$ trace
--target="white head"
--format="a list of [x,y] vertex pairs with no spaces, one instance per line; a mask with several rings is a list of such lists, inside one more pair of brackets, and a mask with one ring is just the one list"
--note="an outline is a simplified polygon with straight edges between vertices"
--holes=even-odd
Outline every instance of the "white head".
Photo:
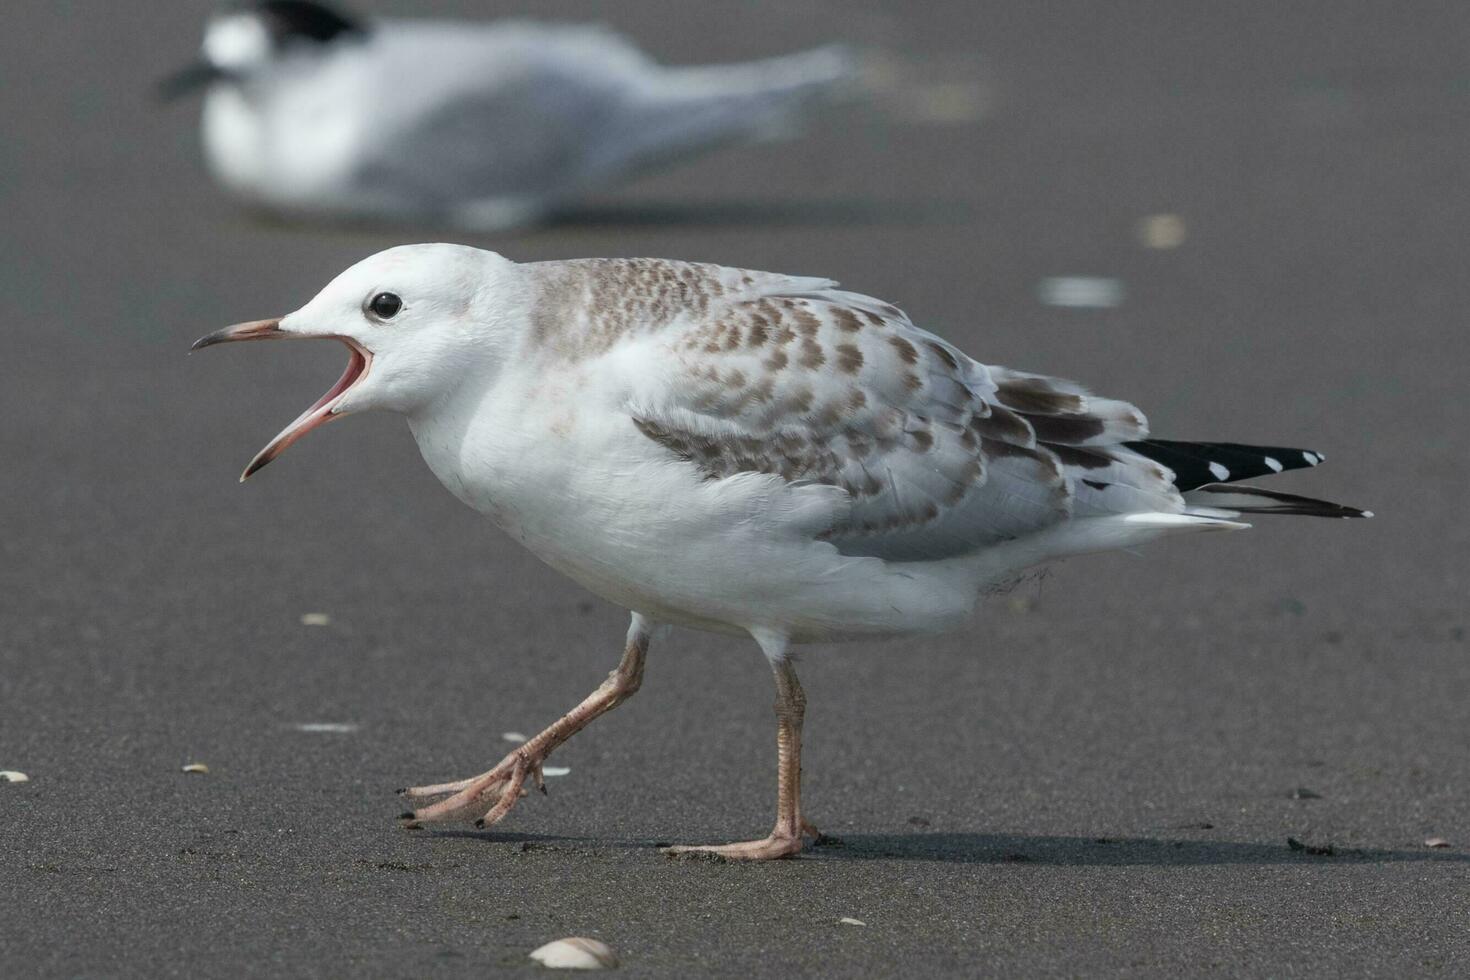
[[360,40],[368,35],[368,27],[337,11],[309,0],[258,0],[233,6],[209,20],[202,46],[200,60],[164,80],[160,88],[166,97],[178,96],[215,82],[240,82],[248,79],[286,53],[325,50],[328,46]]
[[227,77],[241,77],[255,70],[270,60],[276,47],[274,40],[265,20],[255,11],[239,11],[225,14],[212,19],[206,29],[201,51],[203,60]]
[[369,409],[385,409],[411,415],[453,393],[468,376],[483,381],[512,353],[521,336],[514,326],[524,321],[525,300],[517,266],[496,253],[452,244],[403,245],[368,257],[340,274],[303,307],[284,317],[236,324],[202,338],[191,349],[244,340],[325,338],[341,341],[351,352],[347,370],[334,386],[264,448],[245,469],[242,480],[264,466],[310,430],[338,416]]

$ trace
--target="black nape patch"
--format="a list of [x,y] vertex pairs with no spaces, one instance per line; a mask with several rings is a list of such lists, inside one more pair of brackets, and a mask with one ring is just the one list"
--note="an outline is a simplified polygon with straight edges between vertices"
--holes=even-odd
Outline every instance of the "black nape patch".
[[1278,447],[1253,446],[1233,443],[1189,442],[1152,439],[1125,443],[1126,447],[1171,469],[1175,474],[1174,484],[1183,493],[1208,484],[1234,482],[1317,465],[1323,460],[1323,455],[1312,451]]
[[319,43],[326,43],[343,37],[364,36],[368,33],[365,25],[337,11],[309,0],[264,0],[253,4],[241,5],[248,9],[253,9],[260,14],[278,41],[303,40]]

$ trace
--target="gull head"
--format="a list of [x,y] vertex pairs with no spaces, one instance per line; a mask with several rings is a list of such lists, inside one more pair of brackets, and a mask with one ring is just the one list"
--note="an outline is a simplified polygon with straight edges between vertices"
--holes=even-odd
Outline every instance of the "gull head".
[[492,378],[496,365],[504,362],[517,334],[510,325],[525,317],[515,265],[495,253],[460,245],[425,244],[396,247],[372,256],[344,271],[304,306],[286,316],[238,323],[196,340],[191,351],[228,342],[275,339],[329,339],[345,345],[350,360],[338,381],[254,457],[241,476],[242,482],[314,428],[349,413],[380,408],[408,415],[427,409],[460,387],[468,377]]
[[160,94],[168,100],[220,82],[238,82],[246,80],[288,52],[309,52],[336,42],[364,38],[368,32],[364,25],[327,6],[307,0],[260,0],[260,2],[238,3],[213,17],[207,25],[199,59],[169,76],[160,83]]

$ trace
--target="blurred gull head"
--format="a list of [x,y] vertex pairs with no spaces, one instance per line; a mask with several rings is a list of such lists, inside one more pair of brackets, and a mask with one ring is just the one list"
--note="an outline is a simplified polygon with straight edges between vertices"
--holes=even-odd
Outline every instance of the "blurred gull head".
[[159,87],[164,98],[176,98],[217,82],[245,80],[290,50],[308,51],[326,44],[365,38],[368,33],[366,26],[337,11],[307,0],[264,0],[260,2],[237,4],[212,18],[207,26],[199,60],[164,79]]

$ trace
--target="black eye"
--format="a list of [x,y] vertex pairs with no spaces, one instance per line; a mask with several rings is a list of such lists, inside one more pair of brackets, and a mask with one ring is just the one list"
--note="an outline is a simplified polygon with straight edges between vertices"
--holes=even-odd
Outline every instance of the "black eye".
[[375,295],[368,304],[369,311],[377,318],[381,320],[387,320],[393,318],[402,308],[402,300],[395,294],[388,292],[382,292]]

